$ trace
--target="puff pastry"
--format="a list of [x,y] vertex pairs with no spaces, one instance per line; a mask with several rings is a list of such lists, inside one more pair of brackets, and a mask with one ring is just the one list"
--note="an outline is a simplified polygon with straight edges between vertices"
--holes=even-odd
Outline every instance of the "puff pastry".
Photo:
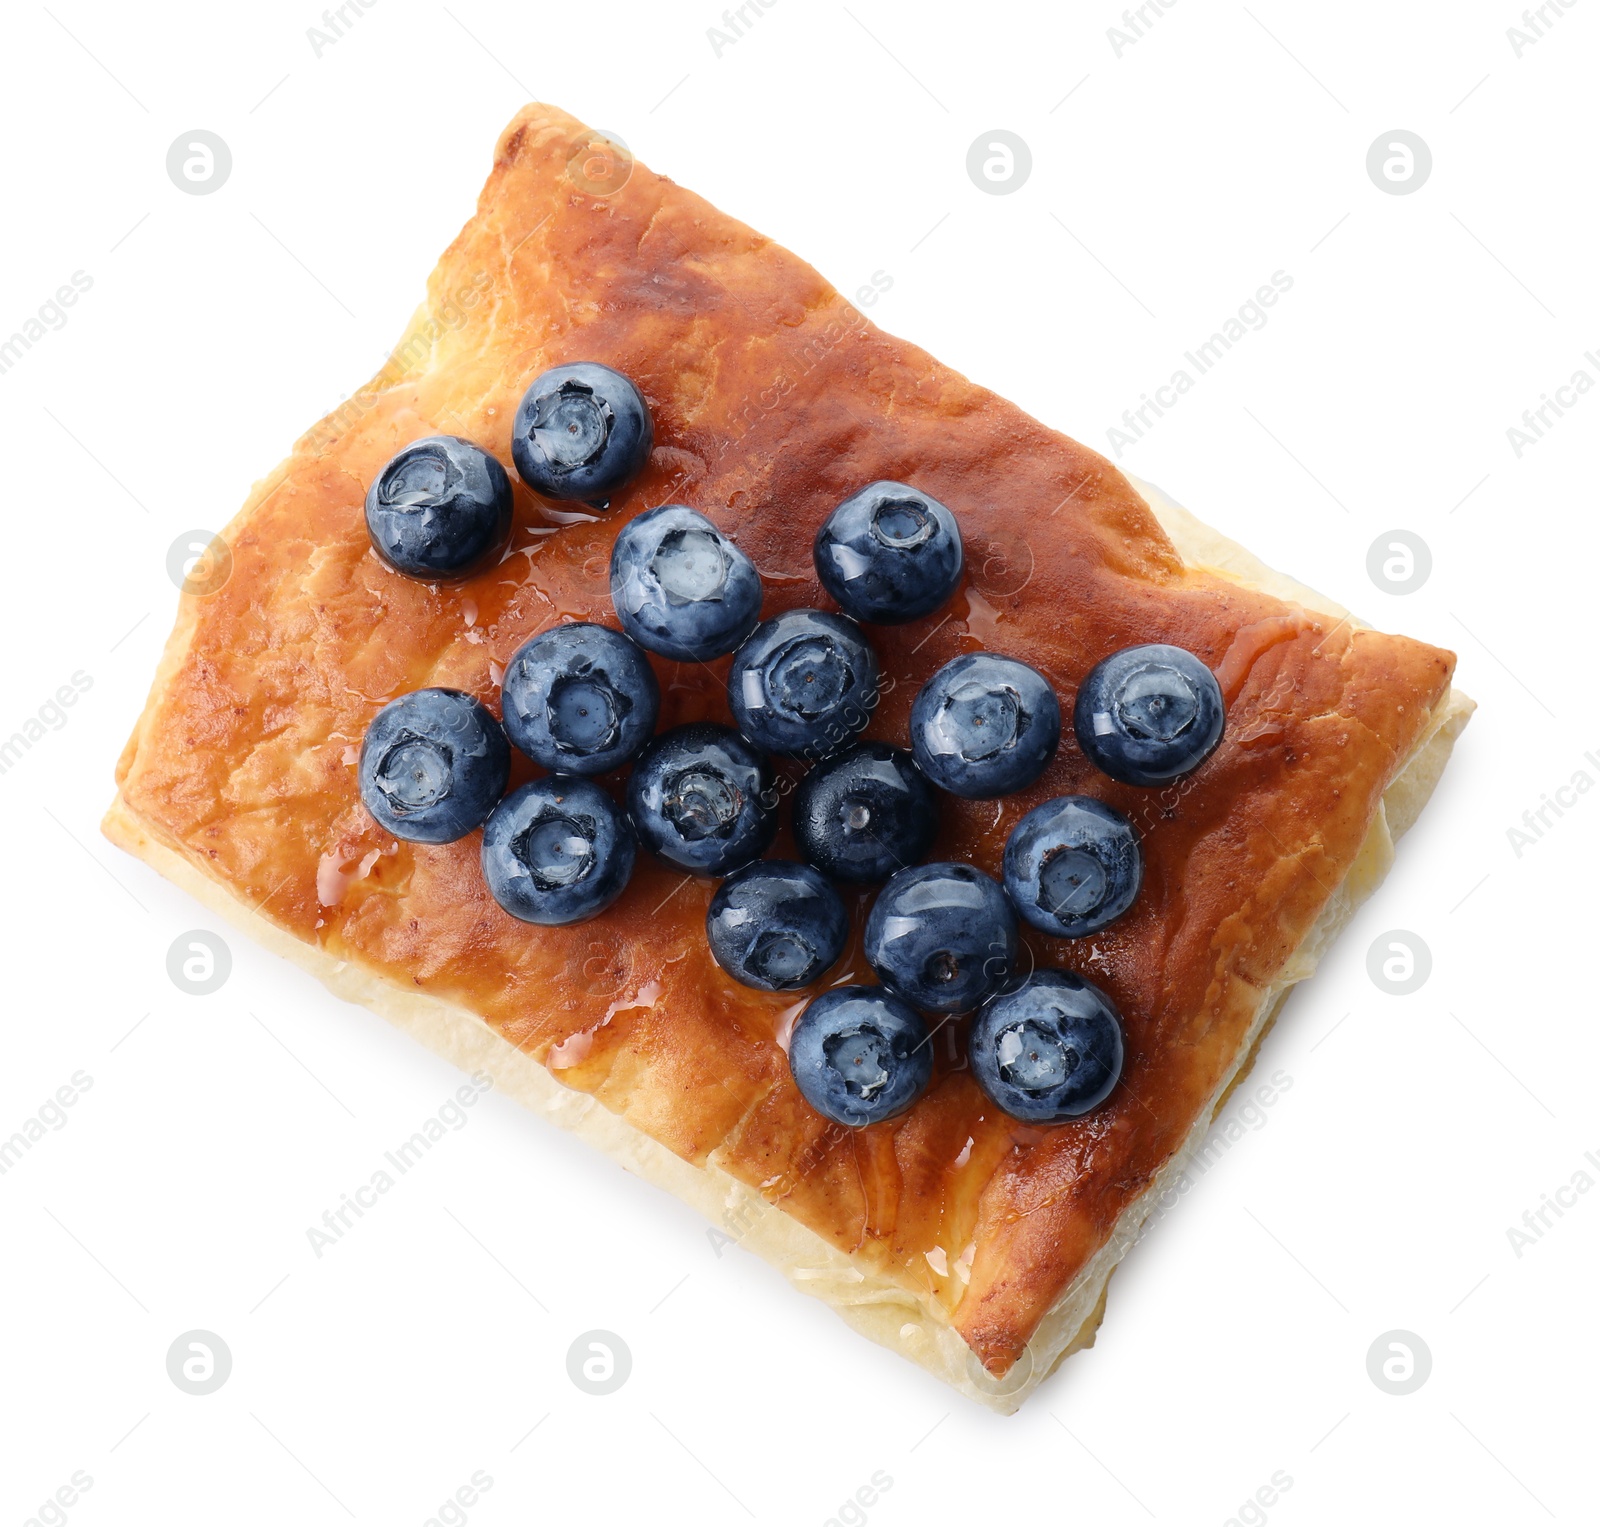
[[[503,133],[475,215],[438,264],[421,307],[383,372],[298,442],[225,530],[233,574],[219,591],[185,595],[147,704],[120,761],[107,835],[351,1000],[366,1003],[689,1202],[860,1328],[982,1402],[1010,1411],[1067,1353],[1093,1339],[1108,1277],[1244,1069],[1281,1002],[1388,868],[1394,840],[1420,812],[1472,707],[1451,686],[1452,654],[1374,630],[1260,563],[1100,457],[872,325],[803,262],[642,165],[598,188],[583,168],[596,146],[582,124],[550,106],[528,106]],[[482,885],[476,836],[441,848],[394,843],[360,807],[353,760],[367,720],[393,696],[430,683],[463,687],[496,708],[501,667],[525,639],[565,618],[611,620],[605,568],[616,527],[647,506],[682,500],[711,515],[752,557],[767,583],[766,612],[822,601],[809,558],[816,525],[848,492],[876,478],[911,481],[957,512],[969,550],[967,582],[942,613],[872,634],[892,683],[868,733],[902,741],[915,688],[947,659],[978,646],[1023,657],[1052,678],[1065,708],[1094,660],[1134,641],[1188,646],[1220,676],[1229,728],[1219,752],[1183,786],[1148,793],[1104,780],[1068,745],[1036,786],[1005,802],[950,800],[935,854],[997,871],[1006,833],[1027,808],[1069,790],[1099,795],[1133,817],[1146,844],[1145,888],[1133,911],[1107,932],[1074,944],[1026,935],[1034,960],[1081,970],[1110,992],[1128,1023],[1125,1078],[1105,1108],[1081,1122],[1034,1129],[997,1114],[964,1070],[958,1023],[939,1031],[934,1084],[907,1116],[854,1134],[811,1114],[790,1081],[782,1045],[803,1000],[737,987],[711,963],[702,923],[712,889],[644,859],[622,901],[587,925],[535,929],[503,914]],[[426,433],[460,433],[508,461],[511,416],[533,375],[575,358],[603,361],[636,379],[654,411],[658,445],[644,475],[606,517],[554,515],[517,484],[517,538],[503,563],[460,587],[430,587],[393,575],[370,552],[361,509],[365,487],[396,448]],[[664,725],[725,716],[723,664],[660,664]],[[832,980],[862,978],[857,905],[857,936]]]

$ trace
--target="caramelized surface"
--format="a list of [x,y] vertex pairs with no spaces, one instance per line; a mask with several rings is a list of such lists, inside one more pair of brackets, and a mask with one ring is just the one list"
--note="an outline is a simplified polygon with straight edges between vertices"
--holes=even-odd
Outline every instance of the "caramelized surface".
[[[1328,621],[1186,567],[1137,495],[1112,465],[868,323],[805,264],[641,165],[611,197],[583,190],[587,134],[560,111],[532,106],[504,134],[477,213],[432,275],[428,303],[385,373],[302,440],[227,531],[234,573],[221,592],[186,600],[167,665],[119,769],[125,802],[149,827],[265,916],[335,954],[472,1009],[554,1071],[694,1163],[713,1159],[813,1229],[941,1305],[987,1365],[1003,1372],[1051,1304],[1178,1144],[1236,1058],[1259,998],[1351,863],[1387,784],[1449,684],[1449,653]],[[946,608],[920,623],[870,632],[891,683],[869,733],[903,743],[915,688],[949,657],[980,646],[1026,659],[1050,675],[1068,714],[1079,680],[1100,656],[1135,641],[1188,646],[1220,674],[1228,703],[1228,736],[1196,777],[1164,793],[1120,787],[1093,772],[1068,737],[1042,781],[1003,803],[949,800],[933,856],[967,859],[997,874],[1007,830],[1037,802],[1071,790],[1100,796],[1136,820],[1147,856],[1144,889],[1132,912],[1106,933],[1073,945],[1026,934],[1032,959],[1079,970],[1108,990],[1127,1020],[1127,1073],[1107,1106],[1084,1122],[1039,1130],[999,1116],[963,1069],[964,1020],[937,1032],[935,1083],[906,1117],[853,1135],[812,1115],[790,1082],[782,1044],[805,998],[740,988],[711,962],[702,922],[713,889],[643,857],[628,892],[600,919],[564,930],[527,927],[501,912],[482,884],[478,835],[442,848],[395,844],[360,807],[354,763],[366,722],[391,697],[428,683],[464,687],[498,710],[498,676],[518,644],[563,619],[613,620],[605,579],[611,540],[626,518],[670,499],[705,511],[749,553],[766,580],[766,613],[825,601],[811,573],[810,542],[833,504],[878,477],[910,481],[955,510],[968,546],[968,581]],[[461,433],[510,462],[509,423],[526,384],[549,365],[599,359],[636,379],[654,411],[657,446],[649,471],[604,519],[554,511],[517,485],[517,535],[506,561],[462,587],[426,587],[390,573],[370,552],[361,513],[364,488],[397,447],[430,432]],[[721,663],[658,664],[665,726],[726,715]],[[864,895],[855,902],[856,941],[830,980],[860,979]]]

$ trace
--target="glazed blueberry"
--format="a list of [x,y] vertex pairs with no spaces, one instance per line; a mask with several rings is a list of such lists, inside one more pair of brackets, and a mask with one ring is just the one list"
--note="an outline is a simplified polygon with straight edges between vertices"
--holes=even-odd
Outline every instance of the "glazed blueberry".
[[821,758],[850,743],[866,724],[877,704],[879,670],[876,656],[857,625],[848,618],[815,609],[795,609],[762,624],[737,651],[727,682],[728,701],[737,727],[756,746],[785,755]]
[[626,816],[608,794],[591,781],[571,776],[552,776],[520,787],[500,802],[485,826],[481,855],[484,878],[493,897],[505,911],[525,922],[549,926],[565,925],[593,916],[616,900],[628,883],[635,860],[635,844]]
[[645,512],[625,525],[614,543],[610,567],[611,593],[615,611],[625,631],[644,648],[679,661],[703,661],[731,652],[749,636],[759,618],[762,595],[761,581],[752,562],[705,517],[685,506],[668,504]]
[[1028,1123],[1051,1124],[1081,1117],[1106,1101],[1122,1071],[1124,1049],[1121,1022],[1115,1007],[1099,988],[1069,971],[1041,969],[991,1000],[973,1020],[969,1036],[969,1060],[973,1075],[990,1099],[1011,1116]]
[[842,955],[850,923],[840,896],[813,867],[787,861],[767,860],[750,864],[724,881],[710,904],[706,922],[709,947],[718,964],[742,984],[766,991],[787,991],[807,986],[824,974]]
[[1039,777],[1054,756],[1061,735],[1060,707],[1050,683],[1034,668],[1017,660],[984,652],[962,654],[944,665],[923,685],[912,706],[910,729],[913,753],[920,768],[937,786],[967,798],[995,798],[1021,790]]
[[552,499],[581,501],[601,510],[648,462],[653,445],[653,425],[648,407],[635,385],[620,373],[596,362],[580,362],[554,368],[537,378],[525,393],[513,421],[512,454],[519,477],[533,490]]
[[1137,896],[1142,880],[1142,853],[1137,833],[1124,814],[1089,796],[1065,796],[1043,803],[1027,813],[1010,833],[1004,855],[1003,877],[1005,889],[1019,915],[1034,928],[1057,937],[1079,938],[1105,928],[1127,911]]
[[1119,782],[1142,786],[1160,786],[1197,768],[1216,749],[1224,730],[1224,702],[1215,676],[1190,652],[1171,645],[1153,644],[1126,648],[1106,658],[1092,669],[1078,692],[1074,714],[1074,730],[1081,749],[1097,768]]
[[358,774],[361,799],[378,824],[406,841],[438,844],[457,840],[484,822],[501,798],[508,780],[510,751],[499,721],[474,697],[449,688],[426,688],[403,695],[383,707],[367,727],[359,757]]
[[869,739],[811,769],[795,792],[792,830],[803,859],[832,878],[857,883],[874,884],[919,861],[933,842],[939,823],[938,798],[905,750]]
[[813,546],[816,570],[823,585],[846,613],[859,621],[881,624],[903,623],[927,615],[948,599],[958,585],[964,563],[960,531],[951,511],[935,499],[901,483],[880,480],[843,501],[820,527]]
[[777,827],[776,792],[768,760],[730,729],[707,723],[691,723],[656,736],[640,756],[628,781],[628,810],[640,841],[662,859],[694,875],[722,876],[758,858],[770,844]]
[[645,654],[626,636],[596,624],[574,623],[554,627],[521,646],[508,663],[502,683],[502,706],[505,729],[512,743],[536,763],[553,772],[593,775],[616,769],[636,755],[653,735],[659,708],[659,687]]
[[862,985],[836,988],[815,999],[797,1019],[789,1045],[790,1070],[803,1097],[812,1108],[835,1123],[857,1128],[878,1123],[906,1111],[925,1089],[931,1077],[932,1058],[926,1026],[920,1015],[903,1000],[880,988]]
[[881,980],[918,1008],[941,1013],[961,1013],[975,1008],[1001,988],[1010,975],[1019,949],[1016,916],[999,884],[969,864],[933,863],[900,871],[891,878],[876,899],[867,921],[864,953]]
[[506,546],[512,530],[512,493],[509,479],[499,462],[474,444],[454,436],[437,436],[415,441],[394,455],[370,485],[365,501],[365,519],[374,551],[392,570],[413,578],[445,581],[465,578],[495,559]]

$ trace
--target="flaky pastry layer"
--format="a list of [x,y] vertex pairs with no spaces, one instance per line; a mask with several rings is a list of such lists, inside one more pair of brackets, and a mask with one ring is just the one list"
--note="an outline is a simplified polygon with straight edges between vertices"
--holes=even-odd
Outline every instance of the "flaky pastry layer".
[[[145,711],[123,757],[108,833],[351,996],[389,1014],[720,1219],[858,1325],[984,1401],[1009,1409],[1092,1325],[1108,1274],[1235,1078],[1280,999],[1387,865],[1391,832],[1419,809],[1468,710],[1450,691],[1451,654],[1370,630],[1282,579],[1082,447],[874,327],[794,257],[642,166],[596,187],[592,134],[558,110],[531,106],[506,130],[476,215],[435,269],[426,303],[383,373],[301,440],[226,530],[233,575],[219,591],[186,597]],[[598,920],[570,929],[531,929],[501,912],[480,881],[476,837],[438,848],[396,844],[360,808],[352,764],[365,724],[394,695],[425,684],[455,684],[497,706],[498,675],[517,645],[563,618],[612,619],[604,575],[616,527],[647,506],[676,499],[706,511],[753,557],[767,584],[766,612],[823,601],[809,562],[815,526],[853,488],[880,476],[910,481],[952,506],[970,551],[967,583],[943,613],[872,635],[891,681],[869,733],[901,741],[915,688],[949,657],[978,646],[1022,656],[1050,676],[1066,707],[1093,661],[1130,641],[1166,640],[1194,649],[1219,675],[1230,710],[1225,744],[1191,780],[1168,792],[1135,791],[1098,777],[1068,742],[1038,785],[1004,802],[948,802],[935,854],[997,870],[1008,828],[1036,802],[1071,790],[1098,795],[1132,815],[1146,844],[1141,902],[1111,931],[1077,944],[1028,936],[1031,959],[1081,970],[1109,991],[1127,1020],[1128,1067],[1113,1100],[1089,1120],[1039,1130],[998,1115],[964,1070],[959,1023],[940,1030],[933,1086],[905,1118],[853,1134],[816,1118],[793,1089],[782,1046],[806,995],[770,996],[735,986],[709,960],[702,921],[712,888],[643,862],[624,898]],[[398,446],[429,432],[465,434],[507,461],[511,413],[533,375],[575,358],[604,360],[638,381],[656,417],[657,450],[643,477],[604,519],[554,512],[517,485],[517,539],[502,565],[455,589],[396,577],[370,555],[360,510],[366,483]],[[660,664],[665,724],[725,717],[722,664]],[[858,935],[832,980],[864,977]]]

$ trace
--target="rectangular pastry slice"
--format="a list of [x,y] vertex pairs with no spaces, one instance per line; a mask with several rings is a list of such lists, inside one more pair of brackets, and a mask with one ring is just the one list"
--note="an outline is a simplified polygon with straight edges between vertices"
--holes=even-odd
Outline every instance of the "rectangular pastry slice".
[[[1451,686],[1452,654],[1373,630],[1250,556],[1088,450],[871,324],[806,264],[546,106],[527,107],[504,132],[475,214],[432,273],[426,299],[382,372],[300,440],[224,531],[232,573],[186,594],[146,706],[120,761],[107,835],[351,1000],[365,1003],[686,1200],[858,1327],[984,1403],[1009,1411],[1098,1325],[1107,1279],[1244,1068],[1283,999],[1389,867],[1394,839],[1418,816],[1472,707]],[[1223,745],[1181,786],[1145,791],[1100,776],[1068,738],[1037,785],[1002,801],[947,800],[934,855],[998,872],[1007,832],[1030,806],[1065,793],[1094,794],[1131,816],[1145,845],[1145,886],[1131,911],[1103,933],[1073,942],[1025,934],[1032,960],[1085,974],[1112,996],[1126,1023],[1124,1078],[1103,1109],[1066,1125],[1024,1126],[990,1105],[965,1066],[959,1022],[936,1032],[933,1084],[906,1115],[859,1131],[828,1123],[804,1104],[789,1073],[784,1044],[805,997],[737,986],[709,958],[704,919],[713,888],[643,854],[623,898],[591,922],[534,928],[503,913],[483,884],[477,834],[438,846],[396,842],[362,808],[354,763],[367,723],[394,696],[431,684],[465,689],[498,713],[503,665],[527,638],[567,619],[613,622],[606,571],[616,528],[649,506],[685,502],[711,517],[752,558],[766,585],[765,613],[824,602],[811,562],[816,528],[842,498],[875,479],[910,482],[953,509],[969,552],[964,584],[934,617],[872,631],[888,684],[867,735],[903,743],[916,688],[952,656],[982,648],[1026,659],[1050,678],[1065,709],[1097,660],[1132,643],[1169,642],[1195,652],[1220,680],[1228,715]],[[555,514],[517,482],[513,549],[499,565],[455,587],[397,577],[372,554],[362,512],[365,488],[398,448],[426,434],[466,436],[509,466],[513,413],[534,375],[570,360],[601,361],[635,379],[656,421],[650,464],[605,515]],[[664,725],[727,718],[722,663],[659,663]],[[864,894],[851,900],[855,935],[832,981],[871,979],[860,950]]]

